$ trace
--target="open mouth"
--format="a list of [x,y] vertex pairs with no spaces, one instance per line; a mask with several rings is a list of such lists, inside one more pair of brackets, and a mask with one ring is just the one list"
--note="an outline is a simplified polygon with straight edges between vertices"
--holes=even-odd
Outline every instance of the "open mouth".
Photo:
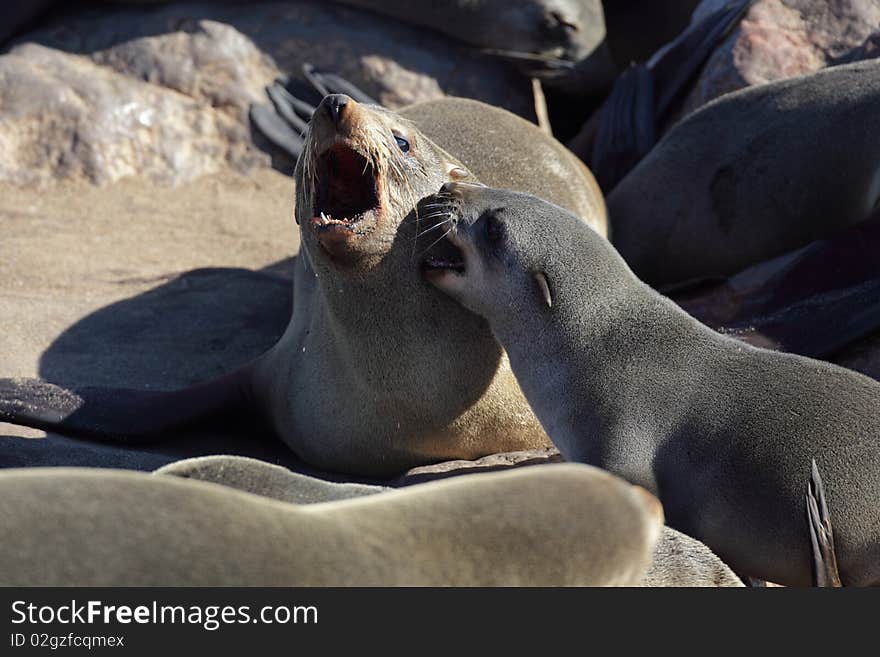
[[365,219],[371,219],[375,223],[380,205],[379,190],[377,172],[365,157],[351,148],[342,144],[336,144],[318,157],[316,163],[316,178],[317,182],[311,224],[317,231],[333,231],[342,230],[362,234],[366,230]]
[[434,244],[430,249],[422,264],[423,269],[426,275],[439,275],[445,273],[451,273],[462,275],[465,273],[465,264],[464,257],[460,249],[453,244],[448,237],[444,237]]

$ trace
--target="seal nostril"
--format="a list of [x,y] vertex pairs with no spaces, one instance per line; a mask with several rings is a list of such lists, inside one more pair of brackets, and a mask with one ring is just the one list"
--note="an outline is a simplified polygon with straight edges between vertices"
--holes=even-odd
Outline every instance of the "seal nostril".
[[325,107],[335,126],[338,125],[341,117],[344,112],[349,100],[348,96],[341,94],[333,94],[326,97],[322,103]]

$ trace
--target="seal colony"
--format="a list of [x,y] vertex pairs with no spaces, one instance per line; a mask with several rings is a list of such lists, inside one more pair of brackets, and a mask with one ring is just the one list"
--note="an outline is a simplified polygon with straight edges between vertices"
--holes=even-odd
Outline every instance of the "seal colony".
[[[880,417],[880,384],[850,370],[808,358],[751,347],[710,330],[639,280],[612,246],[567,211],[530,195],[450,182],[427,204],[443,207],[437,223],[448,227],[448,240],[460,253],[450,266],[428,257],[425,274],[433,284],[487,320],[506,350],[516,377],[545,429],[566,459],[597,465],[655,493],[662,501],[669,525],[707,544],[738,573],[789,585],[809,585],[813,578],[811,539],[827,514],[812,512],[807,523],[805,491],[814,458],[825,478],[841,580],[846,585],[880,584]],[[810,496],[824,509],[826,496],[820,488]]]
[[76,436],[130,443],[166,439],[222,413],[232,413],[265,423],[302,459],[317,468],[385,477],[425,463],[545,446],[549,440],[523,397],[502,350],[484,322],[426,284],[421,275],[417,239],[430,217],[415,214],[416,201],[435,192],[446,181],[461,179],[517,189],[552,199],[604,234],[606,227],[604,201],[588,169],[559,143],[533,125],[508,112],[475,101],[449,98],[412,106],[399,114],[337,94],[326,97],[316,111],[296,171],[296,216],[303,244],[295,277],[292,319],[280,342],[255,361],[224,377],[179,391],[165,392],[89,388],[72,391],[34,380],[0,379],[0,420]]
[[[664,521],[660,504],[651,494],[599,469],[577,464],[558,464],[461,477],[358,498],[308,505],[290,504],[203,482],[124,471],[81,469],[20,469],[0,473],[0,525],[24,529],[7,533],[0,545],[0,585],[97,586],[341,586],[481,586],[638,585],[647,570]],[[58,541],[59,526],[64,528],[64,541]]]

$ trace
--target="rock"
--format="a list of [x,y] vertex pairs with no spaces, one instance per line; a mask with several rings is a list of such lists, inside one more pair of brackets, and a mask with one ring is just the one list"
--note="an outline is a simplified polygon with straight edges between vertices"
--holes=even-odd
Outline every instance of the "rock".
[[493,454],[472,461],[466,460],[454,460],[410,469],[390,484],[394,486],[402,486],[471,473],[504,469],[542,463],[550,463],[563,462],[563,458],[555,448],[549,448]]
[[229,166],[241,172],[269,164],[269,157],[254,146],[243,118],[247,111],[216,108],[206,101],[119,73],[84,56],[65,53],[28,42],[0,58],[0,180],[20,185],[43,185],[63,179],[83,179],[96,184],[107,184],[127,176],[142,175],[162,184],[180,184]]
[[424,31],[353,9],[302,1],[243,4],[185,3],[72,10],[19,39],[7,54],[0,56],[0,180],[20,185],[45,185],[61,179],[81,179],[104,185],[128,176],[143,175],[160,184],[180,184],[225,168],[243,172],[271,165],[270,158],[254,145],[247,110],[252,102],[268,102],[263,87],[284,72],[299,72],[304,62],[342,75],[391,108],[450,94],[473,97],[531,117],[531,86],[510,67]]
[[[716,50],[707,62],[683,103],[680,116],[684,116],[722,94],[746,87],[816,71],[827,66],[880,56],[880,3],[870,0],[757,0],[739,26]],[[724,4],[724,0],[703,0],[694,13],[694,22]]]

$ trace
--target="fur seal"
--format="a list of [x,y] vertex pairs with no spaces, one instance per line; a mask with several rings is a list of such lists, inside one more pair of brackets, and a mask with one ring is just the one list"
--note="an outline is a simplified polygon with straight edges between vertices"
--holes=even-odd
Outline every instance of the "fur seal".
[[710,103],[677,124],[608,196],[612,242],[641,279],[655,286],[702,277],[730,275],[746,267],[826,237],[867,218],[880,201],[880,143],[864,135],[880,133],[880,115],[873,109],[880,104],[880,60],[849,64],[728,94]]
[[398,114],[339,94],[326,97],[314,114],[296,172],[296,218],[300,226],[302,247],[295,277],[292,319],[280,342],[255,361],[224,377],[182,390],[167,392],[86,388],[72,391],[34,380],[0,379],[0,420],[70,435],[130,443],[172,438],[189,426],[228,411],[266,422],[301,459],[322,470],[386,477],[425,463],[545,446],[550,442],[521,393],[503,353],[484,320],[461,308],[422,279],[416,239],[431,217],[414,213],[416,202],[452,179],[474,180],[537,194],[564,206],[601,231],[605,229],[604,201],[591,174],[571,153],[537,127],[508,112],[472,100],[447,98],[412,106]]
[[508,59],[530,74],[549,80],[563,76],[578,62],[586,58],[599,48],[604,48],[605,28],[603,6],[601,0],[449,0],[442,2],[430,0],[338,0],[342,3],[380,13],[408,23],[440,32],[456,40],[481,48]]
[[[659,501],[645,491],[603,471],[579,464],[557,464],[450,479],[360,498],[305,506],[289,504],[207,483],[124,471],[77,469],[10,470],[0,474],[0,525],[21,530],[7,533],[0,545],[0,581],[3,585],[178,586],[438,586],[635,585],[644,576],[664,519]],[[63,528],[64,541],[58,541],[59,528]]]
[[[209,456],[181,460],[158,469],[153,473],[158,476],[174,476],[220,484],[258,495],[295,504],[316,503],[346,499],[394,490],[385,486],[331,482],[295,472],[255,459],[233,456]],[[650,567],[641,580],[640,587],[742,587],[742,582],[711,550],[696,540],[665,526],[654,548]]]
[[834,365],[799,356],[756,348],[712,331],[636,278],[614,247],[562,209],[530,195],[450,183],[429,204],[444,204],[450,242],[460,250],[457,262],[426,260],[426,276],[438,287],[490,322],[533,409],[566,460],[596,464],[648,489],[661,498],[669,525],[705,543],[737,572],[787,585],[810,585],[813,575],[804,493],[813,458],[825,474],[827,499],[835,521],[834,537],[841,579],[847,585],[880,584],[880,395],[880,383]]

